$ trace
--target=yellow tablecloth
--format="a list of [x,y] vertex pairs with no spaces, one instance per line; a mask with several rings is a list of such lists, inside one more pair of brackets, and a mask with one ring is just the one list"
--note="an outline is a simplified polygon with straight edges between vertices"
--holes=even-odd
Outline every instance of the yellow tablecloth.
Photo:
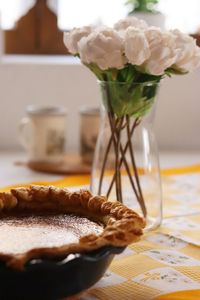
[[[200,300],[200,187],[200,165],[186,168],[162,170],[164,198],[164,218],[162,226],[157,230],[145,235],[141,241],[132,245],[124,251],[124,253],[115,258],[105,276],[92,288],[81,297],[82,300],[119,300],[139,300],[160,299]],[[89,184],[89,176],[70,176],[51,182],[34,182],[34,184],[52,184],[58,186],[77,186]],[[5,191],[10,189],[10,187],[0,189]],[[24,186],[23,183],[19,184]]]

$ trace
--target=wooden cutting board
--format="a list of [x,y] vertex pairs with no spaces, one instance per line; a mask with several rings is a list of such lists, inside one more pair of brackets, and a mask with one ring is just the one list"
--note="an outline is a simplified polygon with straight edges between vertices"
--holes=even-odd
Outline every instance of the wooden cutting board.
[[26,166],[31,169],[35,171],[53,174],[60,174],[65,175],[69,174],[71,175],[86,174],[90,174],[91,172],[91,165],[83,162],[81,156],[78,154],[67,154],[61,163],[57,163],[37,162],[16,162],[15,164],[19,166],[21,165]]

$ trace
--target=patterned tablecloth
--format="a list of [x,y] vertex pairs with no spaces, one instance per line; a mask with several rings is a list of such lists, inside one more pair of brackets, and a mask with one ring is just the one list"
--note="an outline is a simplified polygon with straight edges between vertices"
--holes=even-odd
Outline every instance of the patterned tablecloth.
[[[200,166],[194,166],[183,169],[163,170],[162,174],[164,197],[164,218],[162,226],[157,230],[147,234],[143,238],[140,242],[133,244],[120,255],[115,258],[105,276],[94,286],[80,297],[81,300],[95,300],[99,299],[104,300],[126,300],[172,299],[200,299]],[[89,177],[85,176],[67,177],[51,182],[35,182],[38,184],[53,184],[57,186],[84,186],[88,184]],[[9,186],[0,190],[10,190]]]

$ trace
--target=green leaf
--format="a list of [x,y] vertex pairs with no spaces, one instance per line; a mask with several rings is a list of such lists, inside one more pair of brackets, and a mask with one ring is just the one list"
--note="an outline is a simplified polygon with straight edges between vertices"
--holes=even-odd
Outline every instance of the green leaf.
[[157,90],[157,85],[163,77],[140,72],[135,66],[130,64],[126,64],[124,68],[120,70],[114,69],[105,70],[101,70],[96,64],[90,64],[86,65],[96,76],[102,82],[102,96],[104,105],[107,111],[111,111],[119,117],[126,115],[137,117],[141,117],[148,113],[152,106],[154,102],[155,97]]
[[180,69],[172,68],[167,68],[169,69],[165,70],[165,74],[170,77],[174,74],[175,75],[184,75],[188,73],[189,72],[178,70]]
[[107,110],[111,110],[119,117],[126,115],[137,117],[144,116],[151,108],[154,102],[155,97],[157,89],[157,85],[136,84],[133,82],[128,83],[114,82],[108,82],[103,84],[102,93],[104,105]]
[[155,13],[156,11],[156,3],[157,5],[159,1],[157,0],[127,0],[125,3],[125,5],[127,5],[131,7],[131,9],[129,13],[129,15],[133,14],[135,11],[138,12],[142,12]]

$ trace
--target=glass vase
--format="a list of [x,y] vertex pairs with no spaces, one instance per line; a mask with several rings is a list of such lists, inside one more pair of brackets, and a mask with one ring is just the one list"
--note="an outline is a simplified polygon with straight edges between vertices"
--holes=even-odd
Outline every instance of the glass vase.
[[101,115],[101,123],[94,156],[90,186],[92,193],[108,197],[110,201],[119,201],[136,211],[146,219],[146,231],[156,228],[160,225],[162,218],[162,201],[161,180],[158,154],[156,140],[153,128],[153,122],[155,114],[155,101],[158,89],[158,84],[154,82],[142,83],[104,82],[99,82],[102,96]]

